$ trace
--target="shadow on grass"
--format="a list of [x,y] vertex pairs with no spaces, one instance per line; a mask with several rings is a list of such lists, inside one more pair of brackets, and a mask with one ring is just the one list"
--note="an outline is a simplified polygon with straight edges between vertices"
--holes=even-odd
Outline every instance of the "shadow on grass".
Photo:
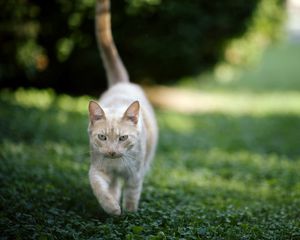
[[47,109],[43,109],[32,107],[21,106],[7,101],[0,101],[0,114],[1,118],[0,127],[0,135],[2,139],[10,140],[16,142],[22,142],[39,144],[39,142],[43,144],[48,141],[59,142],[67,142],[70,144],[87,144],[88,135],[87,132],[87,126],[88,122],[87,115],[74,112],[67,112],[61,109],[54,103],[50,105]]
[[[300,116],[292,114],[277,114],[262,116],[261,117],[248,115],[237,116],[215,113],[186,115],[168,112],[158,112],[159,124],[161,129],[160,146],[161,151],[172,151],[175,146],[179,146],[184,151],[199,149],[207,150],[213,148],[218,148],[230,152],[245,150],[262,154],[268,154],[272,153],[282,155],[289,157],[295,157],[300,155],[300,148],[297,146],[300,141]],[[86,146],[86,152],[88,148],[87,123],[87,115],[74,112],[67,112],[59,108],[54,104],[45,110],[32,107],[25,107],[6,102],[0,101],[0,135],[2,140],[9,140],[15,142],[24,143],[44,144],[49,141],[60,143],[63,142],[72,145]]]
[[160,148],[164,151],[173,151],[175,146],[179,147],[184,151],[193,151],[197,149],[207,150],[217,148],[228,152],[232,152],[244,150],[254,152],[260,154],[268,154],[272,153],[293,158],[294,157],[300,156],[300,148],[297,146],[300,141],[300,116],[292,114],[275,114],[263,116],[253,116],[249,115],[235,116],[215,113],[194,115],[182,115],[175,113],[168,113],[162,112],[159,115],[159,120],[162,131],[161,130]]

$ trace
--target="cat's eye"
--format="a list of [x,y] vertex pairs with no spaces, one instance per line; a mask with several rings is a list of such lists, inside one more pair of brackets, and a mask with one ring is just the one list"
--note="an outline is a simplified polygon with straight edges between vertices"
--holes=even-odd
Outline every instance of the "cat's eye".
[[124,135],[119,137],[119,141],[124,141],[128,139],[128,135]]
[[102,141],[106,141],[107,139],[107,137],[106,136],[102,134],[98,134],[98,138]]

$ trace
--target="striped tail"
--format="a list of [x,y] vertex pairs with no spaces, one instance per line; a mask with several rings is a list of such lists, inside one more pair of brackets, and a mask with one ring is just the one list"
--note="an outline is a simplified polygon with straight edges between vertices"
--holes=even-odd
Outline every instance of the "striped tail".
[[97,0],[96,4],[95,27],[96,35],[98,43],[98,47],[99,47],[106,72],[107,77],[109,86],[111,86],[117,83],[124,82],[129,82],[129,78],[128,73],[119,55],[112,36],[111,27],[110,1],[111,0]]

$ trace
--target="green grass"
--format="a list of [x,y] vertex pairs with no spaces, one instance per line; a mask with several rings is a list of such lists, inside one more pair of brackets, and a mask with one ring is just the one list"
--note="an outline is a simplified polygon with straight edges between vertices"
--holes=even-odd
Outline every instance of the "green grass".
[[[160,142],[157,154],[151,170],[146,179],[139,212],[124,215],[120,217],[110,217],[101,210],[89,186],[87,175],[89,164],[87,129],[87,105],[89,97],[76,98],[64,95],[56,95],[49,90],[19,90],[12,92],[2,90],[0,94],[0,153],[1,185],[0,198],[1,208],[0,219],[1,239],[251,239],[300,239],[300,102],[294,103],[300,99],[300,93],[285,87],[276,87],[276,94],[286,100],[284,105],[269,96],[273,90],[255,93],[245,100],[247,105],[237,104],[236,95],[243,95],[243,89],[224,89],[218,94],[218,85],[212,96],[220,96],[227,104],[200,113],[186,114],[164,110],[158,110],[157,115],[160,127]],[[274,84],[280,85],[280,77],[274,77]],[[269,60],[264,60],[262,66],[267,65]],[[240,85],[252,84],[246,81]],[[291,65],[285,61],[286,68]],[[261,70],[266,78],[265,70]]]

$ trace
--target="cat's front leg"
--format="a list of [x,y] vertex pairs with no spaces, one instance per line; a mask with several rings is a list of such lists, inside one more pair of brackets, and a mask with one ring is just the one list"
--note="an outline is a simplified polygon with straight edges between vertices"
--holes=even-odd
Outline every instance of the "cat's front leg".
[[121,209],[119,204],[118,199],[115,199],[114,195],[111,194],[110,189],[110,184],[112,180],[105,173],[98,170],[95,167],[91,166],[89,172],[89,178],[90,182],[93,192],[97,199],[100,204],[106,213],[113,215],[120,215],[121,213]]
[[116,177],[114,177],[110,182],[109,187],[109,191],[110,193],[118,203],[120,203],[121,193],[121,185],[119,179]]
[[142,189],[143,180],[141,179],[131,179],[127,181],[126,181],[124,186],[123,201],[123,208],[125,211],[129,211],[132,212],[137,211],[141,193]]

